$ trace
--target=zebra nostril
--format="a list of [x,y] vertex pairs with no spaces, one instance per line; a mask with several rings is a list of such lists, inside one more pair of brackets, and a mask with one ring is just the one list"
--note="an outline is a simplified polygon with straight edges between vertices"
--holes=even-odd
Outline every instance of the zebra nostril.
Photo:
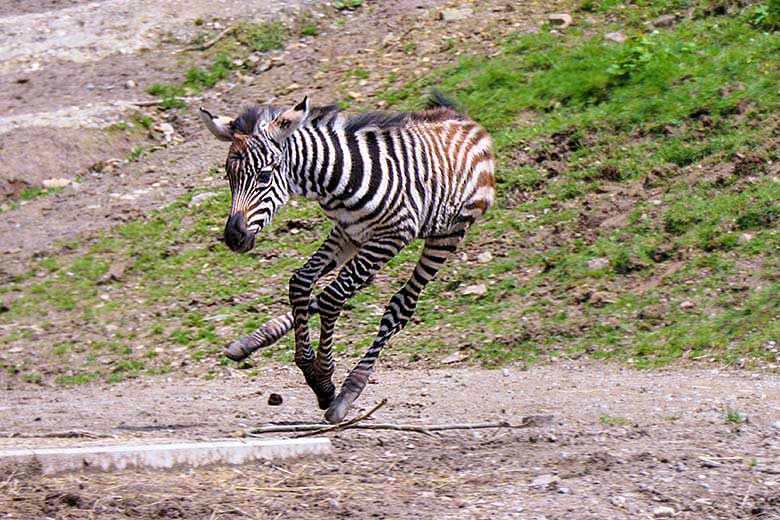
[[254,237],[249,235],[246,221],[242,213],[236,213],[230,217],[226,225],[224,234],[225,242],[231,250],[238,252],[245,252],[251,249],[254,244]]

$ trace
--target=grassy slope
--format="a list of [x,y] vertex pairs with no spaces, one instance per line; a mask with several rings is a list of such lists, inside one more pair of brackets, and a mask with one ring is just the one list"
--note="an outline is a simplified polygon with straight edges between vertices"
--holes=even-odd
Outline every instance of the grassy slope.
[[[452,93],[465,110],[493,132],[499,160],[499,202],[469,235],[464,258],[449,264],[424,295],[415,320],[387,352],[396,359],[437,360],[454,347],[486,365],[560,355],[615,357],[644,368],[680,359],[776,366],[773,340],[780,340],[778,267],[780,184],[777,179],[778,124],[780,37],[758,16],[761,6],[721,15],[703,4],[642,2],[627,8],[597,1],[584,4],[576,16],[580,23],[563,34],[519,34],[504,43],[498,56],[464,58],[456,65],[387,95],[391,106],[413,107],[429,84]],[[27,381],[52,380],[65,385],[193,368],[211,378],[220,362],[219,347],[286,309],[286,280],[325,234],[329,223],[308,203],[286,208],[250,255],[234,255],[216,241],[229,203],[229,194],[224,191],[200,206],[188,208],[189,195],[147,220],[117,227],[91,246],[90,254],[42,259],[27,273],[1,289],[9,308],[0,318],[7,331],[0,340],[10,350],[41,348],[62,362],[41,366],[7,357],[5,369]],[[379,281],[352,300],[340,327],[337,350],[356,355],[368,345],[384,302],[409,272],[420,245],[414,245],[392,262]],[[693,14],[693,18],[654,32],[641,23],[666,13]],[[128,268],[119,282],[99,284],[112,263],[127,262]],[[265,355],[281,360],[291,359],[292,338],[288,337]],[[622,30],[632,38],[622,46],[605,41],[603,33]],[[485,296],[461,295],[463,286],[486,283]],[[480,264],[475,256],[488,249],[493,260]],[[581,21],[589,15],[601,21],[591,26]]]

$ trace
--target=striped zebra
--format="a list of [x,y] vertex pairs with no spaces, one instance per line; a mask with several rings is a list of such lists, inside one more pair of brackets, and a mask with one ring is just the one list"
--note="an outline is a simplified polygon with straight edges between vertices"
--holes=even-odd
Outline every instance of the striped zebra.
[[[364,388],[382,347],[410,320],[422,290],[456,248],[473,222],[486,211],[494,199],[494,161],[490,137],[482,127],[462,114],[443,96],[435,92],[423,112],[392,114],[373,112],[345,118],[337,106],[309,107],[308,98],[286,111],[274,106],[254,106],[246,109],[235,119],[213,116],[201,107],[202,122],[219,139],[231,143],[225,167],[232,194],[232,203],[224,234],[226,245],[236,252],[250,251],[258,234],[293,194],[315,199],[335,226],[312,257],[292,275],[289,284],[290,313],[274,319],[253,333],[229,346],[225,354],[234,359],[242,359],[258,348],[272,344],[293,327],[295,334],[295,361],[316,396],[328,422],[340,423]],[[425,241],[422,255],[405,285],[392,296],[381,319],[379,329],[371,347],[346,378],[337,396],[333,381],[332,333],[345,301],[370,282],[376,272],[417,237]],[[320,340],[316,355],[310,344],[309,317],[316,313],[320,315]],[[311,295],[316,281],[337,268],[341,269],[317,296]]]

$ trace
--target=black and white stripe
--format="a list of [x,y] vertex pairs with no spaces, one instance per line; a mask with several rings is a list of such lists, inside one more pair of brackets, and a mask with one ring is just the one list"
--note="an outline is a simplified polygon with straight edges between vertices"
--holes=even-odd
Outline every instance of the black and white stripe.
[[[421,292],[456,248],[468,228],[491,204],[494,196],[493,159],[490,138],[484,129],[458,112],[444,98],[436,97],[425,112],[390,115],[373,112],[345,119],[334,106],[309,108],[307,100],[284,112],[275,107],[255,107],[245,110],[238,119],[227,122],[203,111],[205,124],[218,138],[232,141],[226,167],[233,197],[229,225],[234,237],[246,233],[253,240],[292,194],[316,199],[335,226],[322,245],[290,279],[289,298],[293,312],[270,321],[256,332],[229,346],[228,356],[239,360],[260,347],[270,345],[291,328],[295,328],[297,362],[331,422],[340,422],[363,389],[383,346],[410,320]],[[345,302],[406,245],[418,237],[426,241],[423,253],[409,280],[391,299],[381,320],[379,331],[367,353],[348,375],[337,396],[333,382],[332,331]],[[321,314],[320,342],[316,355],[310,344],[308,320],[313,313]],[[315,298],[312,294],[315,283],[323,276],[340,267],[336,275]],[[246,247],[228,244],[238,251]]]

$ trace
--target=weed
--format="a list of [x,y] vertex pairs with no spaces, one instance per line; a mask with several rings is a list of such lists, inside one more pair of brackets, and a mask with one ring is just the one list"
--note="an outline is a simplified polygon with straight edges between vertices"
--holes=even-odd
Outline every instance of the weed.
[[248,23],[240,24],[232,31],[233,38],[240,44],[254,51],[264,52],[266,51],[282,49],[288,37],[288,32],[285,26],[280,22],[271,22],[262,24],[252,24]]
[[739,411],[730,407],[728,407],[726,411],[725,420],[727,423],[736,424],[743,424],[748,422],[748,419],[746,415]]
[[319,35],[319,29],[316,23],[312,22],[305,22],[302,23],[299,31],[301,36],[311,36],[313,37]]
[[630,424],[631,421],[627,418],[611,416],[607,415],[599,416],[599,421],[604,424],[616,426],[624,426]]
[[364,0],[339,0],[331,3],[332,6],[337,9],[341,11],[346,10],[354,10],[361,6]]
[[757,28],[768,31],[777,31],[780,27],[780,0],[767,0],[758,4],[747,10],[748,19],[751,24]]

